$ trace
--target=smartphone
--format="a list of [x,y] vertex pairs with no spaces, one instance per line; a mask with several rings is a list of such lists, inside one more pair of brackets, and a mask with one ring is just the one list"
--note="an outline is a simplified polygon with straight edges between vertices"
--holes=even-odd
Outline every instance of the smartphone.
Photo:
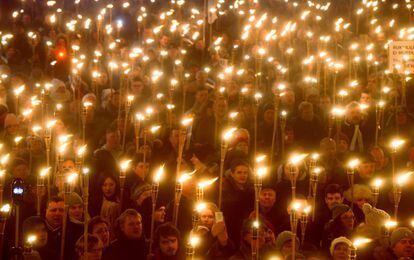
[[215,212],[215,219],[216,223],[219,222],[223,222],[224,220],[223,212],[217,211],[219,212]]

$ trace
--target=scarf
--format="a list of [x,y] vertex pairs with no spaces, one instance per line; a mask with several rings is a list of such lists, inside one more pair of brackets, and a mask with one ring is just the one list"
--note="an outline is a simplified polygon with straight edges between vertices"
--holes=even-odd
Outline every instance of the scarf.
[[356,145],[358,145],[358,150],[359,152],[363,152],[364,149],[363,142],[362,134],[360,130],[360,126],[359,125],[355,125],[355,128],[354,132],[350,145],[350,151],[355,151]]

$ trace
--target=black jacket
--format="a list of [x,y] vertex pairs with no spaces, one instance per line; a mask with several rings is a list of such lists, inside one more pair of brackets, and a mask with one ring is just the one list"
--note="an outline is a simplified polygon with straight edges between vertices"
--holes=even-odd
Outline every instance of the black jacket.
[[119,238],[112,242],[109,246],[103,253],[102,260],[111,260],[132,259],[146,259],[148,252],[148,248],[144,236],[137,240],[132,240],[122,236]]

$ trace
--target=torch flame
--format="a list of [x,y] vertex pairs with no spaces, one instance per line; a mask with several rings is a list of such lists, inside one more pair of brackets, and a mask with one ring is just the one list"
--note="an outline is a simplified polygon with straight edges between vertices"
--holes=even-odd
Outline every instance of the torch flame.
[[218,177],[214,177],[216,178],[213,178],[209,180],[203,181],[198,183],[198,187],[203,188],[204,188],[211,185],[212,184],[217,180],[218,180]]
[[49,172],[51,168],[52,167],[46,167],[48,168],[44,168],[40,171],[39,176],[42,178],[44,178]]
[[355,169],[360,163],[359,159],[355,158],[357,159],[353,159],[348,162],[348,167],[351,169]]
[[311,210],[311,206],[309,206],[311,205],[307,206],[303,209],[303,213],[307,215],[309,214]]
[[256,172],[259,177],[264,177],[262,176],[266,175],[267,171],[268,171],[267,167],[262,167],[258,168]]
[[3,167],[6,163],[7,165],[8,159],[9,161],[10,154],[5,154],[7,155],[2,156],[0,160],[0,163]]
[[366,238],[356,238],[355,240],[354,238],[353,244],[355,248],[357,248],[366,244],[372,241],[372,239]]
[[193,122],[193,118],[191,117],[186,117],[188,118],[184,118],[181,122],[182,125],[186,127],[187,126],[188,126]]
[[196,204],[195,209],[198,213],[202,213],[200,212],[207,208],[207,204],[204,202],[200,202]]
[[6,213],[10,212],[11,208],[10,204],[5,204],[0,208],[0,212],[5,213]]
[[409,179],[409,177],[414,173],[412,172],[408,172],[403,174],[402,174],[398,176],[397,175],[396,183],[400,186],[404,185]]
[[294,211],[299,211],[302,206],[301,202],[299,201],[294,201],[291,206],[291,209]]
[[160,125],[157,125],[153,126],[150,128],[150,132],[153,133],[157,132],[161,127]]
[[255,160],[256,164],[260,164],[261,163],[265,160],[266,156],[267,155],[260,155],[256,157]]
[[82,157],[86,151],[86,149],[87,145],[84,145],[82,146],[78,149],[77,154],[79,157]]
[[399,224],[395,221],[389,220],[384,223],[385,228],[390,229],[395,227]]
[[161,165],[163,166],[160,166],[156,173],[154,177],[154,182],[158,183],[160,180],[164,172],[164,166],[166,165]]
[[121,170],[124,172],[127,170],[131,161],[132,160],[123,160],[120,165]]
[[379,178],[375,179],[374,178],[373,185],[374,187],[378,187],[378,188],[382,186],[383,184],[383,180]]
[[296,165],[300,162],[305,158],[306,158],[308,154],[304,153],[300,154],[295,154],[291,157],[289,161],[290,161],[291,164]]
[[332,114],[339,117],[344,115],[345,114],[345,110],[342,108],[338,107],[334,107],[332,110]]
[[237,129],[238,128],[230,128],[230,129],[224,132],[223,137],[224,140],[227,141],[231,139],[234,133]]
[[141,121],[142,121],[146,118],[140,113],[136,113],[135,116],[136,120]]
[[190,237],[190,241],[189,242],[192,247],[196,247],[200,242],[200,237],[198,236],[193,235]]
[[320,156],[320,154],[318,153],[313,153],[311,156],[311,157],[313,160],[317,160]]
[[51,120],[47,122],[46,127],[50,129],[51,128],[56,124],[56,120]]
[[190,179],[195,172],[195,171],[188,173],[184,173],[179,177],[178,182],[181,183],[182,183]]
[[396,138],[392,140],[391,143],[391,147],[395,150],[396,150],[400,147],[405,143],[405,140],[400,139]]
[[67,183],[70,184],[75,181],[75,180],[78,176],[78,174],[76,173],[71,173],[71,174],[67,176]]
[[37,240],[37,236],[35,235],[29,235],[27,238],[27,243],[31,245]]

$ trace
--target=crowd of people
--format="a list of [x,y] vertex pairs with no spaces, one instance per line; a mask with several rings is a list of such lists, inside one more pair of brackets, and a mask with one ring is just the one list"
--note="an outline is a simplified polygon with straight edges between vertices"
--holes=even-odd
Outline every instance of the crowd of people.
[[390,69],[387,64],[388,46],[392,41],[412,39],[412,2],[374,1],[190,1],[132,0],[24,1],[2,0],[0,4],[0,242],[0,259],[110,260],[115,259],[366,259],[414,259],[414,213],[411,202],[414,192],[410,176],[414,168],[414,144],[411,140],[414,133],[414,96],[409,68],[401,73],[400,67]]

